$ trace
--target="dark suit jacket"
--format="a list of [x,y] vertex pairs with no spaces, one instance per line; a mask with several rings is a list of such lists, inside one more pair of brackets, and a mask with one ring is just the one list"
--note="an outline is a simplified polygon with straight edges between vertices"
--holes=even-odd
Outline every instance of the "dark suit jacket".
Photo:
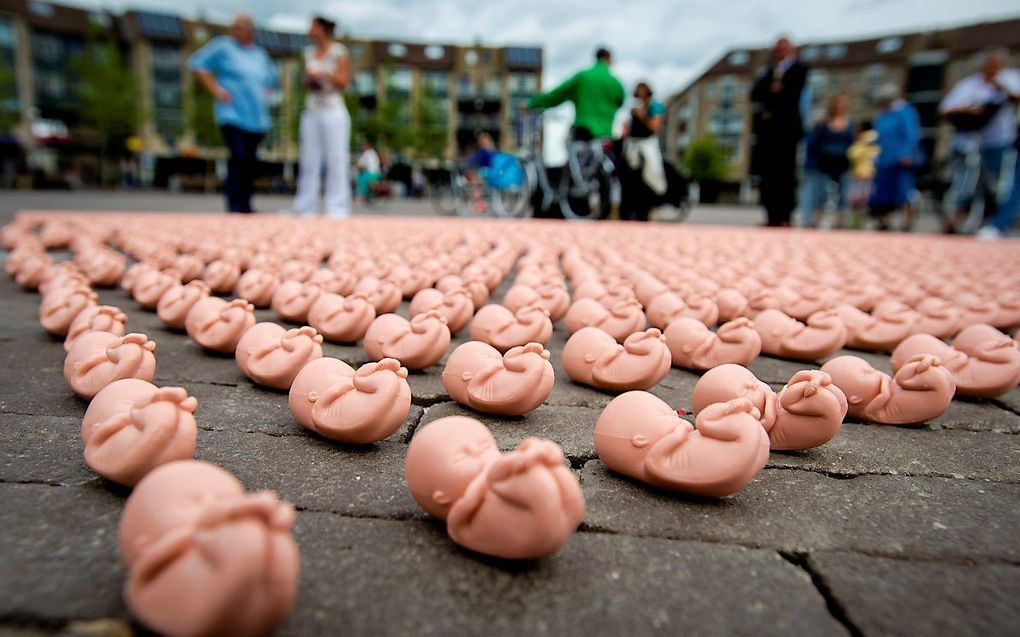
[[796,145],[804,134],[804,124],[801,116],[800,105],[801,98],[806,82],[808,66],[796,60],[787,69],[782,77],[782,90],[772,93],[773,66],[767,67],[756,79],[751,92],[751,98],[754,108],[752,119],[752,130],[755,140],[752,156],[752,174],[760,174],[761,162],[769,161],[768,154],[778,146]]

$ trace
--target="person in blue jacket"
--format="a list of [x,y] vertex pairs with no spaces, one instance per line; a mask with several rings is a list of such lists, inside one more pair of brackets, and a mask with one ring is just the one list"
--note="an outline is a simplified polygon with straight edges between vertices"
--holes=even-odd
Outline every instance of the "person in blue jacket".
[[255,43],[255,27],[251,18],[244,14],[236,14],[228,35],[215,37],[193,54],[187,63],[202,84],[215,98],[214,117],[221,130],[229,154],[225,193],[229,212],[251,213],[252,209],[251,200],[257,168],[257,147],[271,127],[268,101],[271,90],[277,86],[277,74],[275,65],[266,51]]
[[888,217],[893,213],[902,209],[904,213],[904,228],[909,229],[913,224],[911,200],[915,190],[915,170],[920,154],[920,126],[918,113],[915,108],[901,97],[899,87],[894,84],[884,84],[876,93],[876,103],[880,111],[874,122],[874,129],[878,135],[879,153],[875,163],[876,172],[869,202],[870,214],[878,220],[879,229],[889,229]]

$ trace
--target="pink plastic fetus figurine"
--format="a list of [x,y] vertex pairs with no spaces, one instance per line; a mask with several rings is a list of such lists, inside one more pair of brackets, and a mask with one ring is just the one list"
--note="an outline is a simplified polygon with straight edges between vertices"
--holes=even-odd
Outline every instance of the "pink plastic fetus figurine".
[[738,290],[734,288],[722,288],[715,293],[714,298],[719,313],[718,318],[719,321],[725,323],[740,317],[746,317],[750,311],[750,305],[747,297]]
[[482,306],[489,297],[490,292],[485,282],[477,278],[470,278],[464,279],[455,275],[448,275],[436,282],[435,288],[442,292],[447,292],[458,287],[463,287],[469,292],[474,309]]
[[180,276],[173,270],[152,270],[141,272],[131,289],[132,298],[143,308],[150,310],[156,309],[159,300],[166,291],[181,283]]
[[395,312],[399,306],[403,296],[401,288],[394,281],[367,276],[359,280],[354,289],[354,293],[362,293],[374,307],[377,315]]
[[225,294],[230,292],[238,282],[241,275],[240,267],[237,264],[227,260],[219,259],[211,262],[206,266],[202,274],[202,278],[209,286],[212,291],[217,294]]
[[480,412],[508,416],[520,416],[538,407],[549,397],[554,385],[554,371],[549,361],[550,353],[538,342],[512,348],[502,355],[493,347],[480,341],[469,341],[456,348],[449,357],[442,375],[444,388],[454,400]]
[[829,441],[838,433],[848,408],[846,397],[828,374],[815,370],[798,371],[778,395],[766,384],[758,379],[747,368],[727,363],[707,371],[697,383],[692,396],[692,407],[697,414],[714,403],[723,403],[740,398],[748,398],[759,413],[760,424],[768,434],[772,450],[802,450],[817,447]]
[[878,305],[871,315],[852,306],[845,304],[839,306],[836,310],[848,329],[846,346],[850,348],[873,351],[889,352],[910,335],[916,333],[923,316],[918,312],[902,304],[888,304],[881,311]]
[[446,293],[434,288],[426,288],[419,291],[415,294],[409,305],[409,315],[414,316],[432,310],[439,311],[447,320],[447,324],[452,334],[456,333],[467,326],[474,314],[474,307],[470,292],[465,287],[449,289]]
[[426,512],[446,522],[449,536],[456,543],[475,552],[504,559],[533,559],[551,556],[560,550],[583,519],[584,501],[580,486],[571,471],[565,466],[562,451],[554,442],[533,438],[525,439],[515,450],[501,455],[492,434],[483,424],[472,418],[453,416],[439,419],[419,429],[409,444],[405,466],[406,479],[411,495]]
[[488,343],[501,352],[532,342],[547,344],[552,334],[553,329],[548,310],[538,305],[527,306],[514,312],[501,305],[490,304],[481,308],[472,320],[469,331],[471,339]]
[[44,295],[39,307],[39,322],[46,331],[55,336],[66,338],[71,324],[81,311],[89,307],[97,305],[98,296],[88,286],[78,285],[71,288],[56,289]]
[[136,333],[120,336],[107,332],[95,331],[81,335],[66,355],[63,370],[66,382],[79,397],[88,400],[110,383],[125,378],[135,378],[148,381],[153,379],[156,363],[154,353],[156,345],[143,334]]
[[228,302],[218,297],[211,296],[200,300],[193,306],[186,317],[185,328],[188,335],[199,346],[216,352],[233,354],[241,335],[256,322],[253,305],[242,299],[235,299]]
[[192,307],[201,300],[209,296],[211,292],[207,284],[198,278],[183,285],[176,285],[168,289],[160,298],[156,307],[157,315],[167,328],[175,330],[184,330],[186,319]]
[[189,460],[170,463],[151,472],[137,486],[126,501],[119,527],[119,549],[127,571],[124,599],[131,613],[150,629],[161,634],[187,636],[218,635],[236,637],[267,634],[284,619],[292,607],[297,588],[299,571],[299,551],[290,531],[295,521],[295,510],[269,490],[246,494],[237,479],[219,467],[203,462]]
[[1020,351],[1013,340],[1004,334],[987,340],[973,337],[961,332],[965,336],[960,343],[968,352],[948,345],[935,337],[925,334],[916,334],[902,341],[891,354],[890,363],[893,370],[898,371],[910,360],[920,354],[928,354],[938,357],[943,365],[953,376],[956,383],[956,393],[961,396],[977,398],[996,398],[1013,389],[1020,381]]
[[297,323],[301,323],[307,320],[310,308],[314,302],[323,292],[320,284],[313,282],[301,282],[293,280],[288,280],[279,285],[273,295],[271,303],[271,307],[282,320]]
[[603,463],[612,470],[654,486],[699,496],[716,497],[728,496],[742,489],[767,463],[770,447],[769,438],[760,424],[758,411],[747,398],[709,405],[697,415],[697,429],[679,417],[674,409],[654,395],[643,391],[631,391],[614,398],[603,411],[596,424],[594,436],[596,450]]
[[408,371],[397,360],[385,358],[377,363],[367,363],[356,371],[344,362],[334,358],[325,357],[308,362],[295,377],[289,393],[289,404],[292,415],[300,425],[324,437],[350,444],[366,444],[385,439],[399,429],[407,418],[411,403],[411,393],[406,379]]
[[611,391],[646,390],[659,383],[670,372],[671,356],[661,332],[655,328],[632,334],[621,344],[599,328],[583,328],[569,338],[563,349],[563,366],[569,377],[576,382]]
[[689,299],[685,299],[675,292],[668,291],[655,296],[647,306],[646,313],[650,324],[660,329],[664,329],[674,320],[683,316],[694,318],[708,325],[715,325],[719,317],[719,311],[712,296],[704,293],[691,294]]
[[70,324],[64,344],[65,352],[69,351],[77,339],[84,334],[93,331],[99,331],[108,332],[117,336],[122,336],[125,332],[127,317],[120,309],[114,306],[96,306],[88,307],[80,312]]
[[762,344],[761,339],[752,322],[745,317],[737,318],[720,326],[717,332],[713,332],[700,321],[689,317],[680,317],[672,322],[664,332],[667,346],[671,352],[673,366],[697,370],[707,370],[726,363],[731,363],[747,366],[760,354]]
[[314,328],[307,326],[289,329],[272,322],[264,322],[253,325],[244,332],[237,344],[235,355],[238,366],[247,377],[261,385],[280,390],[288,390],[297,374],[308,362],[322,357],[322,336],[318,334]]
[[310,308],[308,314],[308,323],[319,331],[328,341],[344,343],[353,343],[363,338],[369,327],[376,317],[375,308],[363,294],[357,293],[346,296],[332,293],[324,293],[317,298]]
[[[1010,338],[1001,331],[988,324],[974,323],[962,329],[955,336],[952,342],[952,347],[969,355],[973,356],[980,350],[982,345],[990,341],[1002,341],[1003,337]],[[1014,345],[1020,347],[1020,345],[1014,340]]]
[[850,416],[872,423],[895,425],[922,423],[940,416],[949,406],[957,387],[951,374],[936,356],[921,354],[913,357],[892,377],[873,368],[867,361],[855,356],[841,356],[831,359],[821,369],[830,375],[835,383],[847,396]]
[[502,304],[512,311],[516,311],[524,307],[532,305],[540,305],[549,311],[550,320],[557,321],[564,316],[570,305],[570,297],[563,285],[550,284],[533,286],[517,284],[511,287],[504,296]]
[[755,316],[753,325],[761,338],[762,346],[761,351],[767,354],[795,360],[814,361],[830,355],[843,347],[847,338],[847,329],[834,310],[819,311],[808,317],[806,324],[795,319],[776,309],[766,309]]
[[421,370],[438,363],[450,345],[451,335],[444,316],[435,310],[429,310],[408,320],[396,314],[385,314],[376,318],[366,332],[364,342],[365,349],[371,359],[378,361],[387,358],[395,358],[408,369]]
[[278,277],[271,273],[260,269],[254,268],[246,271],[242,274],[237,283],[235,292],[237,297],[247,300],[257,308],[264,308],[269,306],[276,290],[280,283]]
[[598,301],[590,298],[582,298],[570,305],[564,317],[564,324],[569,333],[573,333],[585,327],[596,327],[610,334],[617,342],[621,343],[632,333],[645,329],[647,322],[641,304],[635,299],[617,302],[612,308],[607,308]]
[[144,380],[129,378],[112,382],[97,393],[90,403],[83,418],[81,430],[85,459],[90,468],[103,477],[123,485],[133,486],[149,472],[159,466],[170,462],[193,458],[196,447],[197,426],[194,417],[198,402],[181,387],[159,388]]
[[917,333],[929,334],[939,338],[948,338],[957,332],[963,320],[963,309],[950,301],[937,297],[928,297],[921,301],[916,309],[921,314],[921,318],[915,329]]

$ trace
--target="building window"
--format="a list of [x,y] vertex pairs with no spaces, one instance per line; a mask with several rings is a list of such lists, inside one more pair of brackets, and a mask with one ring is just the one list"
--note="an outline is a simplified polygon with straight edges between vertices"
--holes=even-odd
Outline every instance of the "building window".
[[503,92],[503,81],[502,76],[490,76],[485,79],[483,91],[484,91],[484,96],[489,99],[501,99]]
[[538,79],[536,74],[532,73],[511,73],[509,76],[509,91],[511,95],[531,95],[537,92],[538,86]]
[[409,95],[412,89],[413,83],[413,75],[411,70],[407,68],[394,68],[389,73],[387,80],[387,88],[388,94],[394,96]]
[[10,21],[4,19],[0,19],[0,48],[7,49],[14,49],[16,45],[15,38],[15,33],[12,25]]
[[376,92],[376,76],[374,71],[368,70],[361,70],[356,73],[354,77],[354,86],[356,94],[360,96],[374,96]]
[[826,49],[826,58],[832,60],[844,58],[847,52],[846,44],[838,43],[829,45]]
[[460,74],[457,79],[457,96],[462,98],[467,97],[473,97],[475,93],[473,83],[471,77],[466,74]]
[[404,44],[398,43],[391,43],[387,48],[387,53],[392,57],[399,58],[404,58],[407,54],[407,48]]
[[153,71],[161,73],[167,73],[175,75],[179,75],[181,68],[181,53],[179,49],[174,47],[159,45],[153,45],[151,51],[151,59]]
[[873,64],[866,67],[864,71],[865,85],[866,91],[869,96],[873,96],[876,91],[886,80],[886,70],[884,64]]
[[429,45],[425,47],[424,52],[425,57],[430,60],[439,60],[443,58],[445,54],[445,50],[444,47],[437,45]]
[[728,60],[730,65],[735,66],[743,66],[749,62],[750,56],[747,51],[735,51],[729,55]]
[[60,100],[64,98],[67,90],[67,88],[63,73],[51,71],[37,71],[35,76],[36,80],[36,88],[41,97],[50,100]]
[[429,71],[424,73],[423,78],[424,84],[429,95],[432,97],[445,99],[448,95],[449,73],[441,71]]
[[467,50],[464,54],[464,61],[467,66],[473,66],[477,65],[478,61],[478,53],[473,50]]
[[810,45],[803,48],[800,53],[801,59],[808,62],[816,60],[820,57],[821,51],[820,47],[816,45]]
[[35,33],[31,39],[32,45],[33,55],[37,62],[46,63],[54,63],[59,61],[63,56],[64,52],[64,48],[62,39],[55,35],[44,33]]
[[724,77],[719,83],[720,97],[720,101],[725,104],[731,104],[734,102],[737,92],[736,87],[736,83],[732,77]]
[[348,49],[350,54],[351,59],[355,61],[359,61],[363,59],[364,55],[364,45],[356,43],[349,45]]
[[881,39],[876,44],[875,49],[878,54],[890,54],[900,49],[902,45],[902,39],[894,36]]
[[48,18],[53,16],[55,12],[54,7],[48,3],[35,0],[30,0],[28,3],[28,8],[31,13],[39,17]]

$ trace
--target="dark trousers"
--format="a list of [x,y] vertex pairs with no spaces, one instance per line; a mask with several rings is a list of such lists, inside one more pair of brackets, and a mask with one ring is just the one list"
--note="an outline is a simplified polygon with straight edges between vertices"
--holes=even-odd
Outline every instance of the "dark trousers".
[[788,139],[775,139],[763,146],[759,171],[760,177],[759,188],[761,203],[767,212],[767,226],[790,226],[791,215],[797,205],[796,192],[797,188],[796,163],[798,140],[793,135]]
[[228,212],[249,213],[253,212],[251,201],[254,190],[254,183],[258,166],[256,156],[258,146],[264,137],[263,133],[251,132],[232,125],[225,125],[220,128],[229,153],[226,180],[224,190]]

